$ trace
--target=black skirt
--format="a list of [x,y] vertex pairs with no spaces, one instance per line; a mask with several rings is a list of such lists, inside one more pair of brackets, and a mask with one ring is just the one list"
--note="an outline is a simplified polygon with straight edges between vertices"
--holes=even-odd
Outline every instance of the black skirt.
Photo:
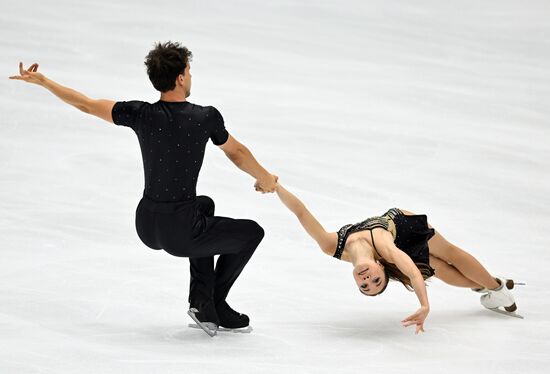
[[394,242],[397,247],[409,255],[414,262],[429,265],[429,253],[428,242],[435,234],[435,230],[428,227],[427,216],[425,215],[405,215],[400,211],[398,209],[398,213],[392,217],[396,227],[396,237]]

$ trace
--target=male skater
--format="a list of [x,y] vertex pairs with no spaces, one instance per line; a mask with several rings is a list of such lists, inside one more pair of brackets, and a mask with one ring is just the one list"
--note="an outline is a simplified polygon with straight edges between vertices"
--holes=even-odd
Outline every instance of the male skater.
[[[189,257],[190,269],[189,315],[211,336],[215,335],[218,327],[249,330],[249,317],[233,310],[225,301],[231,287],[240,274],[264,236],[264,229],[253,220],[214,216],[214,201],[207,196],[196,196],[196,185],[208,139],[221,148],[235,165],[256,179],[256,191],[273,192],[278,177],[271,174],[258,163],[248,149],[227,133],[221,113],[213,106],[200,106],[186,101],[191,89],[190,61],[193,53],[178,43],[167,42],[156,44],[146,57],[145,63],[150,81],[160,93],[160,100],[152,104],[141,101],[116,102],[109,100],[93,100],[76,91],[58,84],[37,71],[39,64],[33,64],[26,71],[20,62],[20,75],[9,78],[37,84],[47,89],[67,103],[83,111],[115,124],[132,128],[138,137],[142,154],[145,182],[143,196],[136,209],[136,231],[144,244],[153,249],[163,249],[174,256]],[[214,257],[220,255],[214,268]]]

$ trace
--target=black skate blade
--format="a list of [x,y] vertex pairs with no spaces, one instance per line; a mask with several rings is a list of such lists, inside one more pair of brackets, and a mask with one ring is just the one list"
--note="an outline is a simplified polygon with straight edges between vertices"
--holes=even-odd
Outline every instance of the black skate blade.
[[200,312],[195,308],[191,308],[187,313],[196,323],[196,327],[201,329],[207,333],[210,337],[214,337],[216,335],[217,331],[217,325],[211,322],[200,322],[194,314]]
[[518,314],[514,311],[515,312],[508,312],[508,311],[497,308],[488,308],[488,310],[501,314],[521,319],[525,319],[524,318],[523,316]]
[[[218,327],[216,331],[219,332],[223,332],[242,333],[251,333],[253,330],[252,326],[245,326],[247,327],[239,328],[232,328]],[[197,329],[201,328],[199,325],[195,324],[188,324],[188,327]]]

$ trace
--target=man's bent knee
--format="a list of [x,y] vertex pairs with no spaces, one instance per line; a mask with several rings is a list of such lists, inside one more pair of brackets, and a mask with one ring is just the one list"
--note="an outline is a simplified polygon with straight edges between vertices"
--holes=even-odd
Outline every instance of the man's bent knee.
[[210,217],[214,215],[215,208],[215,204],[213,200],[208,196],[205,195],[201,195],[196,197],[199,205],[199,210],[205,215]]
[[256,222],[252,220],[249,220],[250,224],[249,233],[250,231],[251,240],[252,240],[258,244],[261,242],[265,235],[265,232],[263,228]]

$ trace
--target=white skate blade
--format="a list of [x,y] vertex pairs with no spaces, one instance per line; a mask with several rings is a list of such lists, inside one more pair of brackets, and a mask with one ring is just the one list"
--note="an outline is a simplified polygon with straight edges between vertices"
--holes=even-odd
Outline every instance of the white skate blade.
[[208,322],[201,322],[197,319],[195,315],[198,311],[196,308],[191,308],[187,313],[196,323],[196,328],[199,328],[206,332],[210,337],[214,337],[216,335],[217,331],[217,327],[214,323]]
[[486,308],[489,310],[494,312],[512,317],[521,318],[519,319],[524,319],[524,317],[518,314],[514,311],[515,312],[508,312],[508,311],[497,308]]
[[[510,279],[503,279],[507,281],[506,282],[505,285],[508,290],[510,290],[514,288],[516,286],[524,286],[527,284],[523,282],[515,282],[514,280]],[[486,294],[490,291],[486,288],[474,289],[476,288],[472,288],[470,289],[474,292]]]
[[253,330],[252,326],[248,326],[240,328],[232,328],[218,327],[218,331],[223,332],[242,333],[251,333]]
[[[231,328],[218,327],[216,331],[221,332],[243,333],[251,333],[253,330],[252,326],[247,326],[247,327],[231,329]],[[195,324],[188,324],[188,327],[193,328],[201,328],[199,325]]]
[[524,282],[517,282],[511,279],[505,279],[506,283],[506,288],[511,289],[512,289],[516,286],[523,286],[528,285]]

